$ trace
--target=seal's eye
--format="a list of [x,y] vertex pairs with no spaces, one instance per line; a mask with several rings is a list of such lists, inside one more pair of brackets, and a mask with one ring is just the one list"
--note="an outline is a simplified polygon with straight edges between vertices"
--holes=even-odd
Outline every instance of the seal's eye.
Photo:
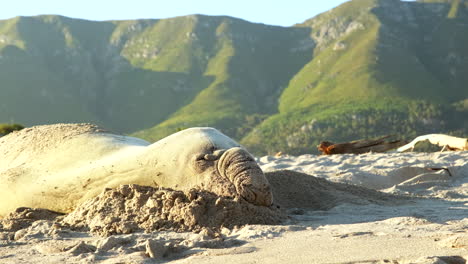
[[213,165],[213,162],[211,160],[207,160],[205,156],[210,154],[205,154],[201,153],[203,154],[197,154],[192,157],[192,167],[195,171],[199,173],[203,172],[211,166]]
[[219,156],[212,154],[196,154],[193,159],[196,161],[214,161],[218,159],[219,157]]
[[195,160],[193,161],[200,161],[205,160],[205,154],[199,153],[201,154],[198,154],[194,155],[193,159]]
[[218,156],[217,156],[213,154],[205,154],[204,157],[205,160],[210,161],[214,161],[218,159]]

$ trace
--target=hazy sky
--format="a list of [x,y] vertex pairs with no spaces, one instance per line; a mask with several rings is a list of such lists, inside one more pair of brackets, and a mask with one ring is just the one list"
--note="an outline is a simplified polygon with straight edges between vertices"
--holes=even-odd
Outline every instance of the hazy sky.
[[3,0],[0,10],[0,19],[5,19],[17,16],[30,16],[42,14],[56,14],[76,18],[80,18],[92,20],[114,20],[148,18],[165,18],[193,14],[220,15],[226,15],[244,19],[249,21],[275,25],[289,26],[296,23],[300,23],[320,13],[337,6],[347,0],[7,0]]

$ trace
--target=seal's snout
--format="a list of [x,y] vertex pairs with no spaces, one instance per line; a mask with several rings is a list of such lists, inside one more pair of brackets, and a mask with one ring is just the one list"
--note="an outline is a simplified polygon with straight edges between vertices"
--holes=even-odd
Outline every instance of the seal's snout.
[[238,194],[246,200],[254,204],[264,206],[271,206],[273,199],[271,189],[269,184],[263,172],[254,159],[246,150],[237,147],[229,149],[223,153],[219,160],[217,167],[218,170],[221,175],[229,179],[234,185]]

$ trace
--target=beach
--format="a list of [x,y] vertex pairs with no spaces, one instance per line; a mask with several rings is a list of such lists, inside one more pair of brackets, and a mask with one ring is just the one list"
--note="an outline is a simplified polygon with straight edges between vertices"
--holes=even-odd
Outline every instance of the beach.
[[[290,156],[266,156],[255,159],[265,173],[273,192],[273,213],[260,215],[266,224],[229,225],[229,218],[218,228],[200,228],[196,230],[175,232],[171,230],[147,232],[143,231],[117,234],[107,233],[99,234],[99,226],[92,231],[72,227],[70,216],[33,217],[40,214],[33,211],[23,216],[24,228],[14,229],[15,220],[10,220],[10,230],[4,220],[0,235],[0,263],[465,263],[468,258],[468,152],[460,152],[408,153],[376,153],[321,156],[314,155]],[[214,204],[222,202],[233,212],[255,212],[250,216],[254,222],[257,211],[249,207],[236,207],[228,200],[215,199]],[[86,210],[74,215],[91,214]],[[210,206],[210,199],[207,195],[206,207]],[[135,192],[140,189],[133,187]]]

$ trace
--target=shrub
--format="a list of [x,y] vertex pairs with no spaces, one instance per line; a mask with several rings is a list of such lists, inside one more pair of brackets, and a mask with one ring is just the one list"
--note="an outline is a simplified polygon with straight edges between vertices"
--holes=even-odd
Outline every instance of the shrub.
[[9,134],[10,133],[14,131],[20,130],[24,128],[25,127],[19,124],[0,124],[0,136]]

